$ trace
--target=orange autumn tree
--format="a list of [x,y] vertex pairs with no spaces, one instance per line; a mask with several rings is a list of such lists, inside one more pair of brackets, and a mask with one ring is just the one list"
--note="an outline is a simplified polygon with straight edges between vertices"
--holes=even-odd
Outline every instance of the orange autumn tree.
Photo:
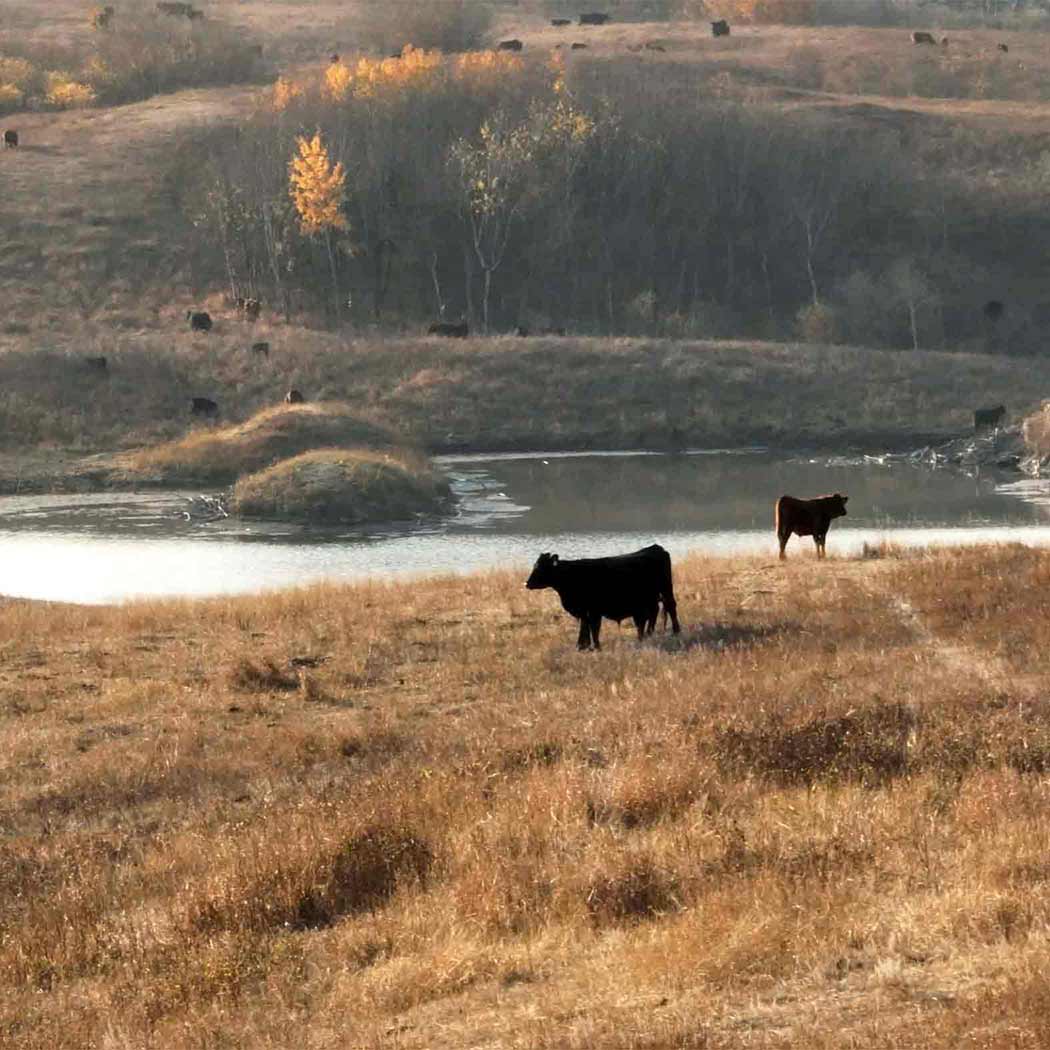
[[302,233],[309,237],[323,236],[330,266],[336,317],[338,319],[340,308],[340,297],[333,245],[333,233],[348,230],[348,223],[342,209],[345,199],[345,171],[341,162],[332,165],[319,131],[310,139],[297,137],[298,154],[290,160],[290,193],[297,212]]

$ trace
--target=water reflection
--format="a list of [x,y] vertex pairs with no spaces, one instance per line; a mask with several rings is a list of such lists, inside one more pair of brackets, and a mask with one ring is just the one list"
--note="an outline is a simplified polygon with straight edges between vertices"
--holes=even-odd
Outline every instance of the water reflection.
[[[716,553],[775,552],[772,525],[773,502],[779,494],[812,495],[839,490],[850,494],[850,516],[832,526],[828,549],[839,554],[885,538],[906,544],[1022,541],[1050,545],[1050,491],[1045,483],[970,477],[889,460],[775,456],[763,450],[722,450],[673,456],[625,453],[444,458],[459,503],[454,514],[379,527],[314,529],[224,520],[202,523],[186,519],[192,492],[7,497],[0,500],[0,593],[53,600],[107,602],[146,596],[242,593],[326,579],[409,574],[458,573],[493,567],[527,566],[540,550],[555,550],[566,556],[613,553],[661,541],[677,558],[695,549]],[[788,551],[811,551],[812,543],[795,539]]]

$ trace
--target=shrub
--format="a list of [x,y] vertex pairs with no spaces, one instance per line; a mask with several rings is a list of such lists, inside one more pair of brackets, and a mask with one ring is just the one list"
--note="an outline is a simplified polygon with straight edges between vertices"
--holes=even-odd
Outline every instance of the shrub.
[[91,105],[96,101],[97,97],[95,90],[89,85],[75,81],[66,74],[59,72],[49,72],[47,76],[47,86],[45,99],[49,105],[64,109],[69,108],[79,108]]
[[796,316],[796,323],[800,338],[809,343],[833,343],[837,341],[838,333],[837,317],[833,308],[824,303],[809,303],[800,308]]

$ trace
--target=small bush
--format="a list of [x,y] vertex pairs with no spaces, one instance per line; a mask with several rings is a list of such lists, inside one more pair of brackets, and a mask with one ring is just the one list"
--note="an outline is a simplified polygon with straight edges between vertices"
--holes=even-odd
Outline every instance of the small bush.
[[801,307],[796,316],[796,322],[800,338],[807,342],[828,344],[838,342],[838,323],[834,308],[822,303],[811,303]]

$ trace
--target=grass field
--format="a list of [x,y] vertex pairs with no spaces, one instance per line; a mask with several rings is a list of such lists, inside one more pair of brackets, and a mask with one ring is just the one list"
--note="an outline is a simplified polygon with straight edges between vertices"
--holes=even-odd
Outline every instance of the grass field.
[[1009,547],[846,560],[689,559],[675,568],[683,634],[639,645],[611,627],[602,654],[576,654],[573,627],[550,592],[526,592],[522,572],[410,583],[315,588],[259,598],[87,608],[8,601],[0,605],[0,930],[0,1044],[24,1050],[101,1047],[286,1046],[291,1025],[304,1047],[424,1047],[1037,1047],[1047,1031],[1046,771],[1050,768],[1050,725],[1045,712],[1049,554]]

